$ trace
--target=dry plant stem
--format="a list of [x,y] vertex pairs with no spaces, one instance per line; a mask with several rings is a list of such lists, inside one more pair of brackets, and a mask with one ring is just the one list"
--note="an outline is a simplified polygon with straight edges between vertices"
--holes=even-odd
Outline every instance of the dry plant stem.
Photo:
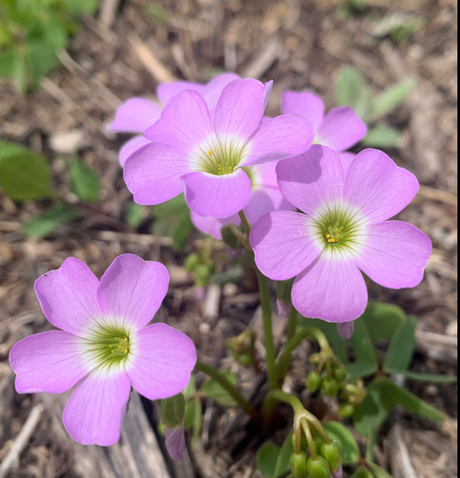
[[[268,379],[270,390],[273,390],[279,388],[278,377],[276,363],[276,355],[274,343],[272,321],[272,314],[268,279],[257,269],[257,275],[261,305],[262,309],[264,342],[266,353],[267,369]],[[243,229],[249,242],[249,236],[251,228],[244,211],[240,211],[239,215]]]
[[255,408],[226,377],[226,376],[211,366],[200,361],[197,361],[195,368],[196,371],[200,371],[206,374],[216,382],[229,393],[229,394],[235,401],[253,420],[257,422],[259,418],[259,414]]
[[284,377],[289,368],[292,354],[299,344],[309,336],[313,336],[317,341],[321,348],[321,351],[326,354],[332,352],[326,337],[320,330],[314,327],[304,327],[292,337],[287,344],[285,350],[279,359],[277,370],[277,375],[280,377]]

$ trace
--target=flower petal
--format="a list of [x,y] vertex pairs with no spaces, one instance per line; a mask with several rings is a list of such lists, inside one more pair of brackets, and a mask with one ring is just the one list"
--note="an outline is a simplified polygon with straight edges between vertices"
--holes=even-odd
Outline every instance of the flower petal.
[[244,211],[250,223],[253,224],[262,216],[267,213],[280,210],[286,210],[291,211],[296,209],[289,202],[285,200],[278,188],[271,187],[267,186],[253,192],[251,200],[244,209]]
[[134,196],[134,201],[139,204],[148,205],[154,205],[162,203],[171,199],[183,192],[184,188],[181,178],[182,175],[190,170],[190,166],[186,158],[182,155],[181,151],[173,147],[155,143],[150,143],[131,154],[127,161],[125,162],[123,175],[127,187]]
[[97,293],[105,319],[113,317],[117,321],[122,321],[128,326],[133,324],[138,328],[147,324],[154,316],[158,310],[166,294],[169,283],[169,275],[165,266],[158,262],[144,260],[133,254],[123,254],[115,258],[102,277]]
[[432,246],[429,237],[412,225],[401,221],[388,221],[378,224],[370,225],[367,230],[367,237],[357,261],[358,267],[374,281],[385,287],[396,289],[417,286],[423,278],[423,271],[431,254]]
[[392,217],[398,213],[411,202],[419,188],[419,184],[415,176],[407,170],[398,167],[391,158],[381,151],[373,149],[366,149],[357,155],[349,167],[344,188],[343,199],[355,206],[360,208],[362,213],[372,222],[377,223]]
[[101,446],[110,446],[116,443],[120,436],[122,423],[125,413],[130,392],[130,381],[124,372],[116,372],[112,369],[101,368],[93,372],[77,384],[65,406],[63,414],[63,422],[68,432],[76,442],[86,445],[97,444]]
[[143,136],[135,136],[135,137],[127,141],[121,148],[119,152],[119,164],[123,167],[128,157],[136,151],[147,144],[151,144],[151,142]]
[[115,132],[142,133],[150,126],[159,119],[161,112],[161,108],[153,102],[142,98],[133,97],[121,104],[116,111],[114,121],[109,125],[108,129]]
[[255,224],[250,233],[250,243],[255,253],[255,261],[258,267],[263,274],[274,280],[284,280],[292,278],[311,264],[320,252],[310,235],[307,223],[308,217],[303,214],[291,211],[277,211],[262,216]]
[[182,424],[173,428],[165,427],[164,431],[165,433],[165,444],[169,455],[173,460],[178,461],[182,460],[186,447],[185,437],[184,430],[184,425]]
[[233,173],[220,176],[202,172],[191,172],[182,176],[185,186],[185,195],[186,201],[191,210],[202,216],[211,216],[221,218],[227,217],[237,213],[247,205],[251,197],[251,181],[245,172],[241,169],[236,169]]
[[203,217],[192,211],[190,215],[192,222],[195,226],[198,229],[202,232],[211,236],[218,240],[222,240],[221,228],[225,225],[232,223],[236,225],[240,225],[240,217],[236,214],[226,218],[218,218],[210,216]]
[[15,385],[18,393],[35,393],[39,392],[56,393],[61,393],[71,388],[90,371],[81,358],[77,337],[66,332],[54,330],[26,337],[15,344],[12,348],[9,355],[10,364],[17,376]]
[[205,101],[201,95],[195,91],[186,90],[179,93],[172,98],[164,109],[159,120],[144,132],[145,137],[153,142],[169,145],[181,150],[185,154],[189,154],[204,142],[213,134],[213,130],[209,110]]
[[337,324],[337,331],[340,337],[344,340],[348,340],[352,337],[354,329],[354,321],[351,321],[347,322],[342,322]]
[[310,92],[302,92],[286,91],[281,96],[281,110],[283,114],[289,113],[301,115],[310,123],[316,133],[319,128],[323,119],[325,108],[323,101],[320,97]]
[[96,318],[101,316],[101,312],[97,298],[97,289],[99,281],[86,264],[75,258],[71,257],[66,259],[59,269],[47,272],[36,280],[34,288],[44,314],[51,324],[74,335],[82,335],[84,328]]
[[223,73],[210,80],[204,88],[202,95],[206,101],[210,110],[214,109],[217,105],[219,99],[225,86],[232,81],[240,79],[238,75],[234,73]]
[[270,161],[279,160],[301,154],[309,148],[314,138],[314,132],[310,124],[299,115],[294,115],[286,114],[271,119],[264,123],[250,139],[250,155],[242,161],[244,165],[258,164]]
[[354,261],[338,257],[320,257],[295,278],[292,290],[292,299],[293,305],[303,316],[311,318],[319,318],[328,322],[349,322],[359,317],[365,310],[368,299],[366,284],[362,275]]
[[322,123],[317,131],[317,135],[315,139],[317,143],[322,144],[331,148],[338,152],[344,151],[357,143],[364,138],[367,132],[367,126],[349,106],[343,106],[331,109],[325,116]]
[[258,127],[264,112],[264,93],[265,89],[262,83],[253,79],[242,79],[233,81],[226,86],[223,90],[215,110],[214,119],[215,132],[219,135],[227,135],[236,136],[241,139],[247,139]]
[[353,153],[349,152],[340,152],[339,155],[341,160],[344,176],[345,178],[347,175],[347,173],[352,161],[356,158],[357,155]]
[[191,90],[203,94],[205,89],[205,85],[198,83],[189,82],[185,81],[175,81],[168,83],[162,83],[158,85],[156,92],[159,100],[163,106],[166,106],[170,99],[179,93],[186,90]]
[[344,181],[342,166],[339,155],[329,148],[314,144],[307,152],[299,156],[281,161],[276,168],[279,187],[284,197],[292,204],[307,214],[313,215],[320,206],[326,203],[331,203],[341,199]]
[[127,372],[129,378],[134,389],[142,395],[151,400],[164,399],[175,395],[180,392],[188,385],[191,373],[196,363],[196,349],[191,339],[182,332],[162,323],[156,323],[140,330],[136,335],[133,361]]

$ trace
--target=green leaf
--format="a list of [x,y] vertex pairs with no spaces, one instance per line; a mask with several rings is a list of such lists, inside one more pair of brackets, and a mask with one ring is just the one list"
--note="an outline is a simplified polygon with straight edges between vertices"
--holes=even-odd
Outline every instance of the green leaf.
[[437,383],[457,383],[457,376],[447,375],[429,374],[413,372],[406,370],[401,370],[393,369],[388,372],[402,375],[409,379],[417,381]]
[[444,415],[422,400],[410,392],[400,387],[387,377],[381,379],[385,386],[386,392],[392,401],[394,405],[398,404],[402,406],[407,410],[413,412],[422,417],[434,421],[444,421]]
[[39,87],[41,78],[49,73],[53,69],[57,67],[60,63],[56,53],[56,48],[52,45],[45,41],[36,41],[36,42],[28,44],[28,50],[27,55],[30,77],[31,82],[34,87]]
[[72,221],[80,217],[80,214],[76,210],[69,206],[64,204],[56,204],[52,209],[36,217],[25,223],[22,229],[23,233],[28,236],[39,237],[46,237],[59,225]]
[[351,432],[345,426],[338,422],[331,421],[323,424],[323,426],[330,438],[338,442],[341,448],[343,463],[345,465],[358,463],[360,457],[360,453],[358,445]]
[[349,65],[343,67],[340,71],[335,84],[335,94],[338,105],[347,105],[354,109],[354,110],[363,121],[366,121],[369,116],[369,109],[371,105],[371,93],[368,87],[366,86],[364,76],[354,67]]
[[196,391],[196,383],[195,376],[191,375],[189,382],[187,386],[184,391],[184,394],[186,401],[190,400],[195,395]]
[[177,215],[186,210],[188,211],[188,207],[185,201],[184,195],[180,193],[180,195],[166,202],[159,205],[153,207],[153,216],[157,218],[173,218]]
[[0,76],[14,80],[17,88],[20,92],[24,92],[26,88],[26,74],[24,57],[18,49],[10,48],[0,52]]
[[126,217],[126,222],[131,228],[136,229],[140,226],[147,214],[148,210],[145,206],[141,205],[132,202],[127,206]]
[[326,322],[320,319],[314,319],[302,317],[298,317],[298,331],[302,328],[312,326],[317,328],[321,330],[326,336],[332,348],[335,355],[342,363],[346,364],[348,361],[347,345],[345,341],[340,337],[338,333],[336,324]]
[[291,430],[285,439],[282,445],[279,453],[274,471],[274,477],[277,478],[284,473],[289,470],[289,459],[294,451],[292,440],[293,431]]
[[369,436],[379,430],[380,427],[387,417],[394,405],[387,395],[387,389],[382,380],[377,378],[372,381],[367,388],[367,394],[363,401],[357,406],[353,418],[354,427],[357,432],[364,436]]
[[397,146],[400,138],[400,133],[397,129],[387,126],[379,126],[369,129],[365,137],[362,141],[364,145],[373,147],[388,148]]
[[383,367],[385,371],[398,370],[408,370],[413,354],[415,346],[415,332],[417,325],[417,320],[413,317],[407,317],[407,319],[400,325],[393,338],[384,359]]
[[192,444],[194,445],[199,438],[201,432],[202,424],[202,409],[201,402],[199,398],[195,398],[186,404],[184,418],[184,430],[193,429],[193,433]]
[[257,451],[256,456],[256,466],[259,471],[263,476],[265,478],[276,478],[276,475],[274,474],[279,454],[280,454],[280,447],[276,445],[270,441],[266,441]]
[[70,13],[76,16],[90,15],[94,13],[98,6],[98,0],[63,0],[65,5]]
[[26,149],[10,143],[0,142],[0,185],[3,189],[5,194],[11,198],[18,201],[29,200],[35,200],[53,197],[53,190],[51,177],[47,162],[45,158]]
[[371,471],[375,478],[394,478],[390,474],[377,465],[373,463],[368,463],[368,465]]
[[389,340],[392,338],[396,331],[406,318],[405,312],[399,307],[392,304],[377,302],[373,301],[369,301],[368,305],[364,313],[361,317],[365,325],[370,336],[373,341],[380,340]]
[[347,371],[352,378],[364,377],[373,373],[378,369],[378,365],[376,353],[364,322],[361,318],[354,321],[354,331],[351,339],[355,356],[356,358],[355,362],[347,364],[346,367]]
[[[233,398],[229,395],[227,391],[219,384],[212,379],[208,379],[202,386],[200,390],[201,393],[204,397],[212,399],[221,405],[230,407],[237,405]],[[223,371],[221,372],[233,385],[236,384],[237,379],[236,375],[229,371]]]
[[94,203],[98,201],[100,197],[100,182],[96,173],[81,160],[79,158],[75,158],[70,164],[69,172],[70,176],[72,192],[83,202]]
[[415,85],[415,81],[413,79],[409,79],[394,85],[393,85],[386,89],[375,97],[372,102],[372,115],[371,119],[374,121],[383,116],[389,113],[404,101]]
[[173,246],[175,250],[182,250],[183,247],[193,229],[193,224],[190,217],[190,212],[187,210],[181,214],[178,218],[177,222],[173,228],[171,235],[173,242]]
[[367,468],[363,467],[359,467],[351,477],[352,478],[374,478],[370,471]]

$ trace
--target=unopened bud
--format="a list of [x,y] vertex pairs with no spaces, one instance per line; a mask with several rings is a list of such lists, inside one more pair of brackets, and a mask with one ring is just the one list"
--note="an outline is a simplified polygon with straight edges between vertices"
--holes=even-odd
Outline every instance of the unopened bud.
[[327,461],[321,456],[317,456],[316,458],[309,458],[307,465],[308,474],[309,478],[331,478],[331,473],[329,465]]
[[335,397],[337,394],[338,390],[338,386],[337,381],[326,377],[322,379],[321,386],[321,394],[325,396],[331,397]]
[[361,467],[353,474],[353,478],[373,478],[373,475],[367,468]]
[[341,450],[339,446],[334,440],[329,443],[323,443],[320,448],[320,453],[326,460],[329,464],[331,471],[335,472],[339,470],[342,462],[341,454]]
[[184,266],[187,272],[193,272],[196,266],[199,262],[199,258],[197,254],[193,253],[194,254],[191,254],[185,259]]
[[313,393],[313,392],[317,391],[321,383],[321,376],[317,371],[313,371],[308,374],[306,381],[306,387],[309,391]]
[[347,340],[351,338],[353,334],[354,328],[354,321],[350,321],[348,322],[338,323],[337,325],[337,329],[338,333],[343,340]]
[[352,404],[346,403],[341,405],[340,404],[339,411],[340,412],[338,412],[341,417],[346,418],[350,417],[354,414],[355,408]]
[[303,452],[297,454],[293,453],[290,457],[289,462],[291,471],[295,478],[308,478],[308,473],[307,469],[308,459],[307,455]]
[[292,307],[291,303],[285,302],[281,299],[277,299],[276,301],[277,309],[278,316],[281,318],[287,318],[289,315],[291,311]]
[[341,465],[338,470],[336,472],[332,472],[332,478],[343,478],[343,469]]
[[344,365],[339,363],[334,369],[333,374],[336,379],[338,382],[342,382],[346,377],[347,376],[347,372]]

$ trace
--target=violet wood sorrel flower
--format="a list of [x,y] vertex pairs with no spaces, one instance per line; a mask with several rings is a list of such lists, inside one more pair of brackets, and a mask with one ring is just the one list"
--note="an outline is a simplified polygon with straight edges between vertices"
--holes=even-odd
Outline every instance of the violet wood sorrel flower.
[[[280,191],[277,183],[276,168],[277,161],[268,163],[260,164],[244,168],[251,181],[252,196],[247,206],[243,209],[249,221],[253,224],[264,214],[276,210],[294,210],[295,208],[285,200]],[[191,216],[192,221],[197,228],[203,232],[211,235],[217,239],[222,240],[221,229],[224,225],[232,223],[239,226],[240,222],[239,214],[235,214],[227,218],[216,218],[211,216],[205,217],[200,216],[192,211]]]
[[66,259],[60,269],[49,272],[38,278],[35,284],[35,290],[43,311],[50,323],[60,329],[28,336],[14,345],[10,353],[10,363],[16,374],[16,390],[20,393],[34,393],[38,392],[61,393],[76,385],[64,409],[63,420],[70,435],[79,443],[107,446],[114,444],[119,438],[121,426],[132,387],[151,401],[174,396],[187,386],[196,361],[196,352],[193,342],[183,333],[163,323],[148,324],[160,307],[168,288],[169,276],[165,267],[157,262],[147,262],[132,254],[124,254],[116,258],[99,281],[84,263],[75,258]]
[[383,152],[372,149],[363,150],[351,163],[345,175],[339,155],[327,147],[315,145],[306,154],[280,162],[277,166],[278,183],[285,198],[303,212],[279,211],[266,214],[254,225],[249,239],[255,253],[255,261],[262,273],[275,280],[286,280],[295,276],[291,297],[294,307],[304,316],[335,322],[353,321],[363,313],[367,303],[367,290],[361,271],[381,285],[396,289],[415,286],[420,282],[431,251],[431,241],[425,234],[410,224],[399,221],[386,221],[408,205],[418,191],[418,181],[410,172],[399,167]]
[[[202,95],[211,110],[215,108],[223,88],[231,81],[239,78],[239,76],[233,73],[223,73],[210,80],[206,85],[184,81],[177,81],[169,83],[163,83],[158,86],[156,94],[159,104],[143,98],[138,97],[134,97],[127,100],[119,106],[116,112],[114,121],[109,126],[109,131],[125,133],[142,133],[156,121],[160,118],[162,107],[166,105],[171,98],[178,93],[185,90],[192,90],[196,91]],[[119,155],[119,160],[122,167],[126,160],[134,151],[147,144],[152,143],[148,139],[141,135],[133,138],[125,143],[120,150]]]
[[215,109],[210,111],[203,97],[195,91],[187,90],[175,95],[164,109],[159,120],[143,134],[154,143],[145,146],[131,155],[125,163],[124,178],[137,203],[147,205],[159,204],[176,196],[185,190],[185,198],[190,209],[200,216],[228,217],[245,208],[251,198],[251,179],[243,168],[257,164],[283,159],[307,151],[313,139],[313,132],[309,123],[299,115],[282,115],[260,124],[272,84],[264,85],[253,78],[231,81],[223,90]]
[[309,121],[313,128],[315,133],[314,144],[320,144],[329,147],[339,153],[343,163],[343,166],[346,170],[355,156],[355,153],[345,152],[364,138],[367,132],[367,126],[349,106],[343,106],[334,108],[325,114],[325,107],[324,103],[320,97],[308,91],[301,92],[289,91],[285,91],[281,97],[281,109],[283,113],[288,113],[299,114]]

